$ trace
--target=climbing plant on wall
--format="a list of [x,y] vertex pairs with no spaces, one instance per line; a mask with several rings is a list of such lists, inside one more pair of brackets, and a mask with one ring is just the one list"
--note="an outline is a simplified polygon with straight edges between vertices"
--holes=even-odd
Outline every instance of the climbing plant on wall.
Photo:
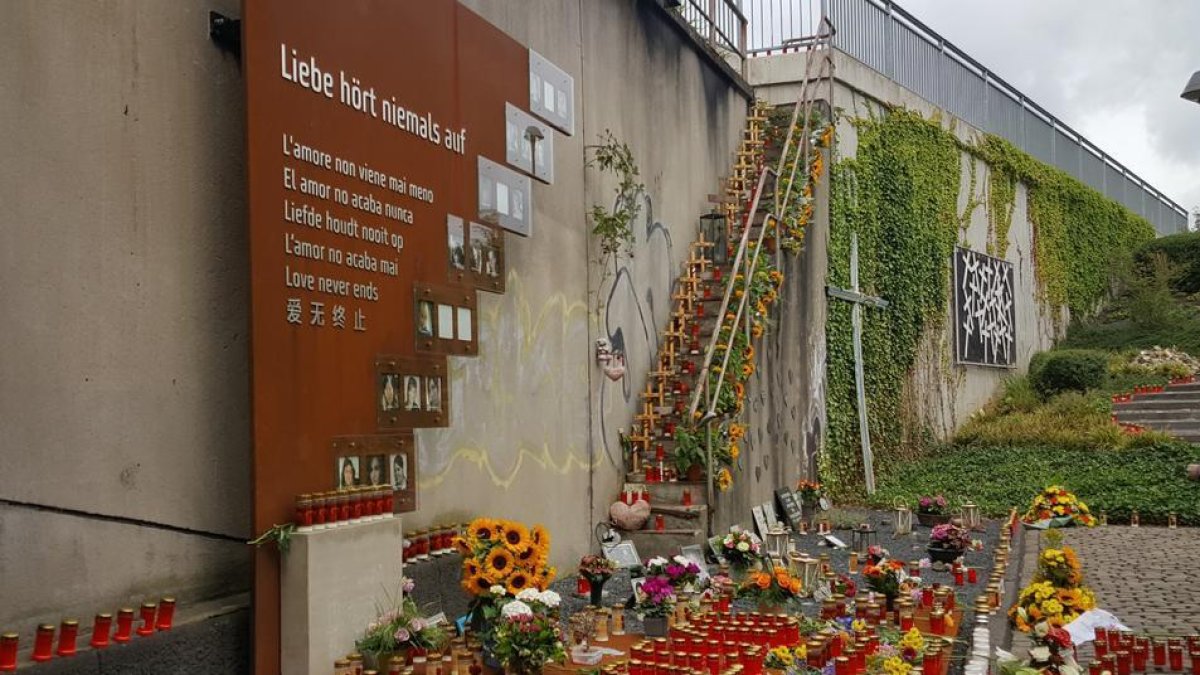
[[[1108,291],[1113,257],[1127,255],[1137,246],[1155,237],[1154,229],[1149,222],[1062,171],[1039,161],[1001,138],[988,135],[973,148],[992,168],[992,175],[1007,175],[1013,186],[1006,194],[996,195],[996,200],[1012,202],[1015,194],[1015,180],[1027,185],[1029,218],[1035,227],[1034,250],[1035,273],[1045,300],[1055,307],[1067,306],[1075,316],[1091,313]],[[1007,218],[1011,221],[1011,205]]]
[[[909,377],[924,333],[940,328],[947,311],[950,257],[963,219],[973,210],[974,196],[969,196],[966,216],[957,216],[963,152],[982,159],[989,165],[987,202],[990,247],[995,255],[1005,256],[1018,182],[1027,187],[1029,218],[1034,227],[1034,264],[1043,299],[1053,307],[1068,307],[1074,314],[1090,312],[1105,296],[1112,260],[1154,236],[1148,222],[1059,170],[1042,163],[998,137],[987,136],[975,144],[965,144],[939,124],[906,110],[892,110],[877,118],[854,120],[858,133],[857,157],[836,162],[832,174],[828,283],[848,288],[851,232],[858,235],[860,288],[891,302],[887,311],[865,310],[863,340],[865,384],[876,473],[885,476],[898,462],[923,450],[928,433],[907,402]],[[863,475],[854,386],[850,304],[831,300],[827,319],[827,437],[820,468],[823,480],[837,496],[853,495],[861,488]]]
[[[949,273],[948,263],[958,232],[957,206],[960,180],[960,149],[954,136],[914,113],[898,110],[876,120],[857,120],[858,139],[857,158],[840,161],[833,171],[828,283],[848,288],[851,232],[858,233],[860,287],[867,293],[883,297],[891,303],[886,311],[866,310],[863,334],[865,382],[877,473],[884,474],[918,444],[903,421],[905,384],[925,328],[942,320],[945,313]],[[850,304],[831,300],[827,320],[828,429],[826,447],[821,459],[822,479],[840,496],[856,490],[863,478],[855,397]]]

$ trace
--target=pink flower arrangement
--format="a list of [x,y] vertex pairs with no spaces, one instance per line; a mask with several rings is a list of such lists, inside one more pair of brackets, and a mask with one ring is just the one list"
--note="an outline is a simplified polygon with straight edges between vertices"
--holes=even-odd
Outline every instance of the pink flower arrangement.
[[944,496],[940,495],[932,496],[923,496],[918,499],[918,512],[921,513],[936,515],[941,515],[945,513],[948,503]]

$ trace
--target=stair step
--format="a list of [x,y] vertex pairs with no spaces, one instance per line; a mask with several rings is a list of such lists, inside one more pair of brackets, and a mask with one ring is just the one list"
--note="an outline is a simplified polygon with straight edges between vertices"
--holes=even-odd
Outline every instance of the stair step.
[[1169,395],[1163,394],[1150,397],[1138,398],[1131,402],[1113,404],[1114,411],[1153,410],[1195,410],[1200,412],[1200,395]]
[[651,530],[643,530],[621,533],[633,541],[639,555],[643,560],[658,556],[669,558],[680,553],[682,546],[697,545],[706,546],[706,538],[704,534],[704,527],[694,529],[658,532]]
[[1147,419],[1145,420],[1168,419],[1176,420],[1187,419],[1193,419],[1200,423],[1200,410],[1136,410],[1124,411],[1116,411],[1117,419],[1125,420],[1128,419]]

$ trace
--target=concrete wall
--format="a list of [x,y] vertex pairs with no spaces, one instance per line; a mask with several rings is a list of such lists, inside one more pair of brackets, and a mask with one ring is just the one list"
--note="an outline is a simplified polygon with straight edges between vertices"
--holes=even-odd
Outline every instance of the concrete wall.
[[[249,431],[243,97],[238,61],[208,40],[208,10],[238,16],[238,1],[151,3],[113,0],[88,4],[21,0],[8,4],[0,35],[0,145],[9,159],[0,166],[0,309],[7,318],[0,368],[0,626],[23,629],[70,614],[83,618],[168,592],[187,601],[248,586]],[[591,526],[618,491],[621,465],[615,430],[628,425],[668,310],[670,290],[719,178],[727,172],[744,120],[746,101],[647,0],[465,0],[465,4],[567,70],[576,79],[577,134],[556,138],[555,185],[534,184],[536,236],[508,239],[508,293],[479,297],[480,358],[452,360],[453,427],[420,432],[421,509],[404,520],[412,528],[485,514],[546,523],[555,539],[554,562],[566,567],[592,546]],[[585,213],[593,203],[611,205],[614,180],[584,167],[584,146],[606,129],[632,147],[647,187],[646,205],[636,225],[635,255],[601,284]],[[593,342],[600,334],[622,341],[631,365],[625,381],[610,384],[594,364]]]
[[[745,117],[746,99],[681,36],[649,0],[512,0],[502,1],[470,0],[464,3],[522,42],[552,60],[575,78],[577,102],[576,135],[555,138],[555,185],[534,187],[536,235],[527,240],[510,237],[507,244],[508,288],[503,296],[480,295],[479,358],[452,360],[452,409],[463,413],[448,430],[418,430],[421,453],[421,510],[406,518],[406,527],[487,514],[544,523],[553,535],[552,560],[563,570],[593,547],[592,525],[606,515],[624,477],[616,430],[629,427],[671,306],[670,294],[708,202],[731,165]],[[606,129],[632,149],[647,191],[635,230],[634,254],[602,276],[586,213],[594,203],[611,209],[616,180],[584,166],[584,144],[595,144]],[[624,379],[613,384],[594,363],[594,340],[604,335],[626,351],[629,366]]]
[[[1028,217],[1025,185],[1018,186],[1005,259],[1014,264],[1016,281],[1017,361],[1015,370],[953,364],[952,302],[948,302],[944,325],[926,332],[911,377],[914,390],[919,393],[915,414],[940,438],[947,438],[994,395],[1005,377],[1026,370],[1032,354],[1051,347],[1070,319],[1064,308],[1056,323],[1053,309],[1040,301],[1033,264],[1033,226]],[[980,137],[983,132],[935,108],[932,104],[854,59],[835,51],[833,104],[840,112],[836,153],[839,158],[854,157],[858,138],[852,120],[881,115],[884,104],[912,109],[929,118],[938,115],[943,126],[968,143]],[[750,60],[748,76],[758,96],[778,105],[797,100],[804,71],[803,54],[791,54]],[[959,246],[986,252],[989,241],[986,205],[987,165],[963,152],[959,213],[967,211],[970,163],[976,163],[975,201],[982,202],[971,214],[966,228],[959,235]],[[824,323],[812,324],[812,331],[824,334]],[[828,227],[827,216],[817,215],[821,227]],[[824,287],[824,276],[815,281]]]
[[37,622],[74,614],[82,619],[166,592],[182,601],[248,587],[249,463],[246,249],[244,207],[242,82],[237,61],[214,47],[206,33],[210,8],[237,15],[238,1],[150,3],[19,0],[7,3],[0,33],[0,143],[6,160],[0,163],[0,311],[5,318],[0,364],[0,626],[30,635]]

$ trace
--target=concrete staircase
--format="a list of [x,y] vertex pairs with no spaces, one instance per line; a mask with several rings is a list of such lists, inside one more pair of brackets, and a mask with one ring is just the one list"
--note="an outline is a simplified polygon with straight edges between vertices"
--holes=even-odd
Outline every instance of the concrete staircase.
[[1113,412],[1117,422],[1136,425],[1152,430],[1169,434],[1187,442],[1200,444],[1200,382],[1170,385],[1164,388],[1162,392],[1136,395],[1132,400],[1113,404]]

